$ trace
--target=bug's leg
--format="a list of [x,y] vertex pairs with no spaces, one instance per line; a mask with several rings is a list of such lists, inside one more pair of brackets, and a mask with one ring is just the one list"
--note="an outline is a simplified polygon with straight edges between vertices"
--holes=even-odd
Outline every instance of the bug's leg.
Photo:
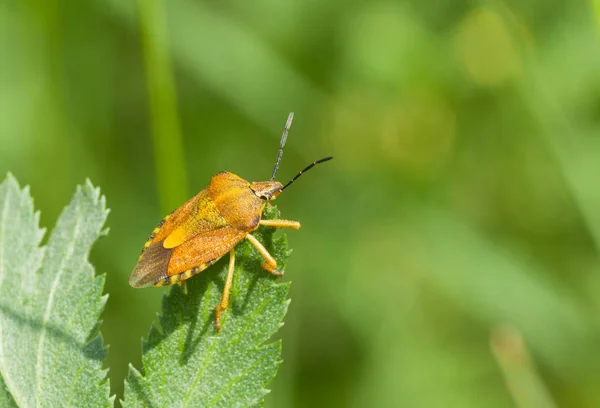
[[267,271],[279,277],[283,276],[283,273],[277,271],[277,265],[276,261],[273,257],[259,241],[254,237],[251,234],[247,234],[246,237],[256,248],[259,252],[265,261],[265,262],[261,264],[261,267]]
[[230,293],[234,271],[235,263],[235,249],[230,250],[230,260],[225,284],[220,303],[216,306],[215,310],[216,314],[216,327],[218,333],[221,329],[220,321],[221,313],[225,311],[228,305]]
[[301,225],[300,223],[296,221],[284,220],[275,219],[273,220],[260,220],[258,224],[277,228],[285,228],[298,229],[302,226]]

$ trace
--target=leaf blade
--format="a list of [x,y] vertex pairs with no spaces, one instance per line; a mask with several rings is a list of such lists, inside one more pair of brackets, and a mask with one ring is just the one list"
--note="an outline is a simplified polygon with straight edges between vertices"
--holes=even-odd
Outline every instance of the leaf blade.
[[45,248],[38,247],[44,232],[38,226],[40,214],[33,211],[33,202],[26,187],[22,191],[14,178],[10,176],[0,186],[0,214],[7,214],[0,217],[0,371],[5,381],[7,390],[18,406],[112,406],[106,372],[101,368],[106,351],[97,332],[99,316],[107,298],[102,295],[104,277],[94,277],[94,271],[87,259],[92,244],[98,238],[107,215],[104,198],[89,182],[78,188],[71,202],[61,214]]
[[[281,341],[264,344],[279,328],[288,306],[289,283],[278,283],[277,278],[260,269],[261,257],[252,245],[244,241],[236,247],[236,268],[228,310],[222,316],[222,332],[216,334],[214,309],[220,298],[226,272],[228,256],[211,268],[188,281],[186,294],[178,287],[173,287],[163,299],[162,313],[157,324],[152,327],[147,341],[143,345],[143,355],[144,375],[131,366],[125,389],[124,407],[153,406],[165,406],[240,407],[261,405],[266,391],[265,386],[275,375],[280,362]],[[289,253],[285,237],[273,239],[274,228],[262,228],[254,233],[284,268]],[[265,218],[275,215],[275,209],[265,211]]]

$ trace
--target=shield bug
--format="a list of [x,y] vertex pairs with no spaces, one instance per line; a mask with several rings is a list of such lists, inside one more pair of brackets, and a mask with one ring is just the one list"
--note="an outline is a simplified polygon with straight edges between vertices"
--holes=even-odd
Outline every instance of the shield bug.
[[251,183],[230,172],[220,172],[213,176],[208,187],[163,219],[154,230],[145,244],[138,261],[129,279],[129,284],[136,288],[150,286],[165,286],[184,281],[206,269],[229,252],[230,258],[227,275],[220,303],[216,307],[216,329],[220,332],[220,319],[228,304],[235,264],[235,246],[245,238],[256,248],[263,258],[262,268],[277,276],[282,276],[274,258],[267,250],[251,233],[261,225],[277,228],[300,229],[300,222],[285,220],[262,220],[262,213],[267,202],[273,200],[299,177],[315,165],[333,159],[328,157],[315,161],[303,169],[284,186],[275,179],[294,114],[290,113],[283,132],[276,161],[271,178],[267,181],[255,182]]

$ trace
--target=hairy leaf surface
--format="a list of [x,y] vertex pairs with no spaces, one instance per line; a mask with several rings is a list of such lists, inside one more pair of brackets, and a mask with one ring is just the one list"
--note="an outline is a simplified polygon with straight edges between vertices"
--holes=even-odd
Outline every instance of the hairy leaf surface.
[[98,332],[99,316],[107,299],[102,294],[104,276],[95,277],[93,268],[87,260],[92,244],[101,234],[107,214],[104,197],[89,182],[78,188],[71,202],[61,214],[46,247],[39,246],[45,231],[39,228],[39,213],[34,212],[33,201],[26,186],[23,190],[10,174],[0,186],[0,375],[0,405],[26,407],[101,407],[113,406],[105,371],[101,368],[106,352]]

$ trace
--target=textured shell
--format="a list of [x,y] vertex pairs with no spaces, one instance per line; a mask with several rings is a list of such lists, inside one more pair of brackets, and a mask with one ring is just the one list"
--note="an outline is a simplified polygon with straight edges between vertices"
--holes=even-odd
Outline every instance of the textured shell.
[[169,284],[186,279],[203,270],[226,254],[250,232],[258,227],[266,201],[256,196],[250,188],[250,183],[229,172],[221,172],[212,177],[209,186],[164,219],[154,231],[147,242],[129,281],[131,286],[138,287]]

